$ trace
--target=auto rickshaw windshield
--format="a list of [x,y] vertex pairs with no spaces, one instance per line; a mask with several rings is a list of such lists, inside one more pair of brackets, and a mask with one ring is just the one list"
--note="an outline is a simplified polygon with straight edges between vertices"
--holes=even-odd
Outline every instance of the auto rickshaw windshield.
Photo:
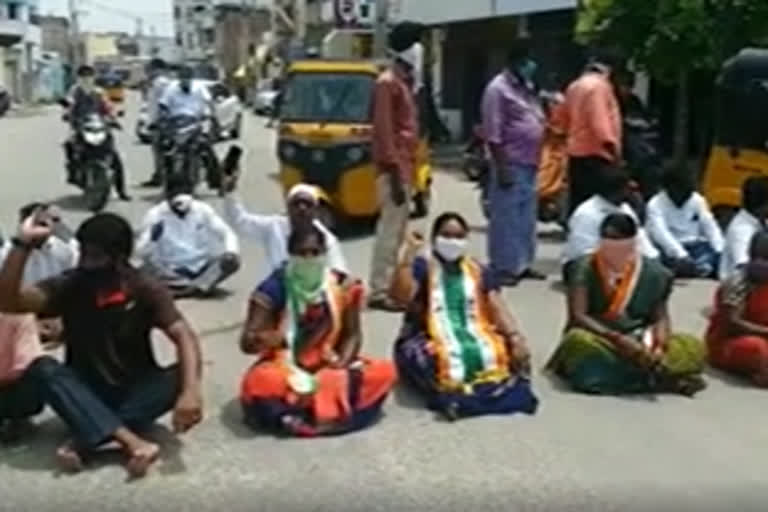
[[324,72],[294,73],[289,77],[283,92],[284,96],[281,111],[281,121],[286,122],[347,123],[368,123],[371,119],[371,105],[376,76],[365,73],[338,72],[334,73]]
[[764,151],[768,150],[768,125],[764,122],[768,115],[768,80],[755,80],[750,80],[739,87],[729,84],[721,87],[719,91],[720,98],[719,102],[716,143],[722,145],[742,149],[752,149]]

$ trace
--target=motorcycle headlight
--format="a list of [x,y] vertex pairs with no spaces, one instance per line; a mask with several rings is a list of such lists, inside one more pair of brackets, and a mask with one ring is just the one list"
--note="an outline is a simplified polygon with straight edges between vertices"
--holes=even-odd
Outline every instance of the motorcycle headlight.
[[107,137],[106,132],[100,131],[93,131],[91,132],[87,131],[83,133],[83,137],[86,143],[93,146],[99,146],[103,144]]

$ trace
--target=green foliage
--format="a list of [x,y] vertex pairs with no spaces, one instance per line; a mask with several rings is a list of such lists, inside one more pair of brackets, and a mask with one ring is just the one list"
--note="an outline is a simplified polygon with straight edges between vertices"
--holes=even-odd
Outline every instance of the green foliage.
[[578,37],[582,42],[615,46],[658,79],[670,83],[675,82],[682,71],[707,70],[717,70],[724,60],[746,46],[764,41],[768,35],[768,0],[583,0],[577,27]]

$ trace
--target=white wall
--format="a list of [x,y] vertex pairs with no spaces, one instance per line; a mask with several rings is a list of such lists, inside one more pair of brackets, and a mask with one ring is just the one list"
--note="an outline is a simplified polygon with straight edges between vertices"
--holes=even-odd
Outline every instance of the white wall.
[[402,20],[408,19],[429,24],[436,24],[501,16],[506,16],[573,8],[577,7],[577,0],[400,0],[398,18]]

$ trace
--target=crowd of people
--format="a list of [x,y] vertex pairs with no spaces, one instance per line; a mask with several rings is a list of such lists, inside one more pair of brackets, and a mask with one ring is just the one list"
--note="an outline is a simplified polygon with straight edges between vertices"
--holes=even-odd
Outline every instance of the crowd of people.
[[[418,50],[412,45],[393,45],[393,64],[378,80],[374,98],[374,153],[382,208],[368,291],[349,270],[339,241],[319,219],[319,191],[300,183],[287,194],[286,216],[249,213],[237,197],[238,173],[222,177],[223,215],[191,194],[186,183],[168,181],[166,198],[147,213],[136,236],[126,219],[111,213],[95,214],[72,232],[54,206],[36,202],[20,209],[18,232],[3,244],[0,277],[0,419],[5,437],[25,434],[26,422],[48,405],[69,428],[72,438],[58,449],[57,458],[67,470],[79,470],[100,451],[120,450],[132,476],[143,476],[159,456],[160,447],[145,436],[149,426],[169,411],[176,432],[185,433],[203,419],[201,345],[174,299],[181,297],[206,298],[240,269],[240,237],[262,243],[271,272],[253,291],[239,342],[242,352],[254,359],[241,381],[240,399],[247,424],[291,436],[337,435],[372,426],[399,377],[423,397],[427,407],[452,420],[485,414],[535,414],[539,402],[531,386],[532,358],[524,332],[505,302],[502,290],[523,280],[547,278],[535,271],[535,183],[544,119],[531,88],[536,64],[521,47],[512,52],[509,67],[489,84],[483,107],[493,165],[488,266],[468,254],[469,226],[462,214],[447,211],[435,219],[429,236],[408,229],[407,197],[419,124],[413,102]],[[768,178],[748,178],[743,187],[743,207],[724,235],[686,170],[671,170],[641,216],[627,198],[629,177],[620,169],[621,139],[607,65],[593,64],[565,95],[573,196],[562,267],[567,297],[567,320],[561,342],[545,367],[577,391],[592,394],[675,393],[692,397],[707,386],[702,374],[706,364],[749,378],[757,386],[768,386]],[[675,278],[721,279],[709,330],[704,339],[675,331],[668,306]],[[391,359],[363,356],[363,313],[367,306],[404,315]],[[176,348],[177,363],[163,368],[156,362],[149,336],[159,329]],[[63,363],[50,355],[50,345],[66,347]]]

